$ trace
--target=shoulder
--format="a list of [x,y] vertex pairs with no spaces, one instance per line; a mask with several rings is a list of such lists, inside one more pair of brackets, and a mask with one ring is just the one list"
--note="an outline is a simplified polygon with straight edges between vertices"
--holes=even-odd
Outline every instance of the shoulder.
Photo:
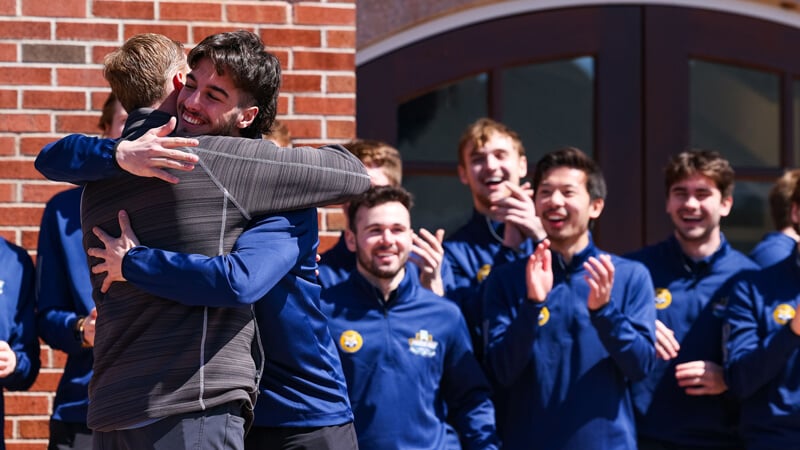
[[668,252],[668,244],[666,240],[650,245],[646,246],[640,249],[623,255],[622,257],[627,259],[641,262],[646,264],[653,261],[664,259]]
[[650,273],[646,266],[642,262],[626,257],[618,256],[620,255],[611,254],[611,259],[615,269],[615,280],[621,277],[636,278],[644,277],[650,279]]
[[10,242],[5,239],[0,237],[0,259],[5,262],[1,265],[6,265],[16,262],[22,266],[24,270],[32,270],[33,266],[32,259],[26,250],[19,246]]

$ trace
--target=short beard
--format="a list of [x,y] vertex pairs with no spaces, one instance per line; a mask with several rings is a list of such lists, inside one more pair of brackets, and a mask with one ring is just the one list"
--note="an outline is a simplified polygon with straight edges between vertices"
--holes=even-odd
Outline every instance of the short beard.
[[373,276],[379,279],[392,280],[404,267],[405,263],[399,265],[396,270],[384,270],[374,265],[369,255],[364,255],[361,251],[357,251],[356,253],[359,265],[366,271]]

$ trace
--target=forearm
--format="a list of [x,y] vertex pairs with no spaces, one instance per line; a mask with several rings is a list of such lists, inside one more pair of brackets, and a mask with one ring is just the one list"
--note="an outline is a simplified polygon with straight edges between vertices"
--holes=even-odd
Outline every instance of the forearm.
[[35,168],[46,177],[51,180],[68,182],[79,184],[112,177],[122,173],[114,159],[114,152],[116,141],[112,139],[103,139],[76,134],[72,134],[45,146],[35,160]]
[[123,260],[123,274],[127,281],[148,293],[187,305],[221,307],[241,306],[253,303],[265,295],[295,266],[298,256],[297,239],[291,234],[298,229],[291,226],[284,216],[274,216],[263,220],[241,234],[230,254],[212,257],[172,252],[140,246],[130,250]]
[[499,316],[494,314],[488,315],[490,321],[489,330],[489,347],[487,353],[490,371],[498,382],[507,387],[515,382],[528,364],[538,327],[538,318],[542,305],[524,299],[518,311],[518,316],[513,318],[507,315]]
[[201,160],[200,164],[218,184],[228,192],[235,203],[253,217],[282,211],[302,209],[343,202],[369,188],[369,177],[362,163],[342,147],[324,147],[317,149],[306,147],[287,149],[277,147],[268,141],[230,138],[219,136],[205,136],[200,138],[200,144],[196,151]]
[[638,320],[634,317],[629,318],[622,314],[613,301],[597,311],[590,311],[591,322],[597,330],[598,335],[606,350],[627,378],[632,381],[638,381],[645,377],[652,369],[655,363],[655,351],[654,330],[655,318],[654,314],[649,328],[647,320]]

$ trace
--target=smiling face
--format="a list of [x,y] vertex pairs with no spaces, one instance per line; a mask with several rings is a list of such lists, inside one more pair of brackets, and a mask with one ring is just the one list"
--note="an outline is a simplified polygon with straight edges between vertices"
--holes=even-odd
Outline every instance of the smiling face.
[[212,135],[240,136],[240,131],[250,125],[258,112],[258,107],[254,106],[245,107],[239,106],[245,103],[244,93],[234,85],[232,78],[225,73],[219,74],[209,58],[201,58],[187,77],[186,83],[177,99],[178,119],[178,133],[189,136]]
[[474,206],[481,214],[488,214],[491,203],[509,196],[509,190],[503,185],[506,180],[517,186],[527,172],[527,160],[515,147],[513,139],[509,136],[498,132],[493,132],[483,146],[471,145],[464,148],[462,162],[458,167],[459,177],[462,183],[468,186],[472,194]]
[[538,187],[535,192],[535,207],[553,249],[565,256],[571,255],[583,249],[589,242],[589,226],[590,220],[598,218],[604,206],[604,200],[600,198],[592,200],[587,189],[587,176],[585,172],[579,169],[563,166],[551,169],[544,173]]
[[412,246],[412,230],[410,224],[410,215],[408,210],[401,202],[391,201],[368,208],[360,207],[355,216],[354,231],[346,230],[345,237],[348,248],[356,253],[358,270],[368,279],[385,282],[402,278],[404,266],[408,259]]
[[[720,219],[729,215],[733,202],[732,196],[724,197],[712,179],[700,173],[696,173],[674,183],[669,189],[666,207],[675,229],[676,236],[683,245],[700,245],[714,241],[719,241]],[[716,251],[716,246],[712,249]]]

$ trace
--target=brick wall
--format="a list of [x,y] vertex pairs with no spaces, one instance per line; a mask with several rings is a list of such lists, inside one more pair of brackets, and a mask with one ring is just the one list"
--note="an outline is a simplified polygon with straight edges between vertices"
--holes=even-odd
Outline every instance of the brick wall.
[[[109,91],[102,75],[102,57],[133,34],[144,32],[158,32],[185,43],[189,48],[208,34],[226,30],[246,29],[259,33],[267,45],[279,58],[284,69],[284,81],[279,106],[279,118],[286,123],[296,144],[314,144],[345,141],[355,136],[355,0],[290,1],[74,0],[0,0],[0,236],[25,247],[35,257],[39,223],[45,202],[55,193],[70,186],[45,181],[33,168],[33,160],[43,145],[68,133],[96,133],[99,110]],[[43,346],[41,372],[32,390],[22,393],[5,393],[5,439],[9,450],[46,449],[47,422],[52,409],[53,394],[65,360],[64,354]],[[343,223],[341,212],[336,208],[320,210],[322,248],[326,248],[334,242]]]

